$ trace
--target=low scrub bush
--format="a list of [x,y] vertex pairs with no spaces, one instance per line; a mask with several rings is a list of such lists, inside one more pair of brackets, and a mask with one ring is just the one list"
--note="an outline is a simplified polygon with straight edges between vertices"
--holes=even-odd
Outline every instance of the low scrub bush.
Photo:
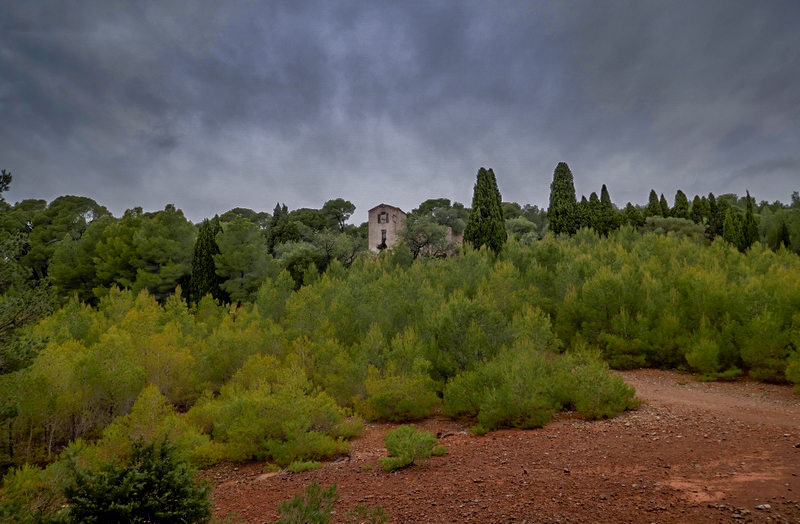
[[390,432],[384,439],[389,456],[380,459],[379,463],[384,470],[391,471],[412,465],[416,461],[426,459],[433,455],[440,456],[446,454],[446,448],[438,443],[436,436],[431,433],[416,428],[410,425],[404,425]]
[[317,461],[295,461],[288,466],[288,471],[296,473],[311,470],[320,467],[321,463]]
[[523,342],[484,365],[471,372],[462,373],[450,382],[445,389],[443,411],[446,416],[454,417],[465,416],[474,418],[476,422],[473,432],[480,434],[497,429],[512,427],[527,429],[540,427],[549,422],[554,413],[573,406],[582,417],[589,419],[612,417],[617,413],[635,407],[638,403],[634,396],[634,390],[619,377],[613,374],[597,353],[585,351],[557,355],[550,352],[540,352]]
[[269,381],[248,382],[248,387],[241,385],[236,377],[224,387],[218,398],[203,397],[187,414],[189,420],[204,431],[211,433],[215,441],[222,444],[229,460],[273,460],[284,467],[296,461],[325,459],[339,454],[347,450],[348,445],[345,439],[354,437],[361,429],[360,422],[346,416],[345,411],[329,396],[312,385],[301,368],[294,366],[264,370],[264,376],[270,377]]
[[372,367],[368,377],[365,382],[368,398],[361,405],[361,410],[369,420],[379,420],[393,422],[407,422],[419,420],[429,417],[440,402],[436,391],[436,382],[430,378],[428,371],[430,364],[422,359],[418,359],[413,370],[407,373],[396,373],[391,364],[385,373],[381,374],[376,368]]
[[[289,500],[280,502],[278,506],[279,519],[271,524],[327,524],[331,521],[333,508],[339,498],[336,484],[331,485],[328,489],[323,489],[316,481],[312,481],[306,488],[305,493],[296,495]],[[390,518],[381,506],[371,507],[360,505],[347,511],[344,516],[344,524],[385,524]]]

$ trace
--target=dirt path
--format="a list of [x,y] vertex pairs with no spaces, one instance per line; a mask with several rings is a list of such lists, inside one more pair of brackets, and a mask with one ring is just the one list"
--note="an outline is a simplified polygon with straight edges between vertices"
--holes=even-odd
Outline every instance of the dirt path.
[[448,446],[449,454],[398,472],[386,473],[377,467],[377,459],[384,455],[383,436],[393,425],[369,425],[362,436],[352,443],[351,459],[325,465],[311,472],[263,475],[263,464],[220,465],[204,473],[214,484],[213,496],[216,515],[236,512],[243,522],[261,523],[277,518],[276,503],[301,491],[315,478],[323,487],[336,482],[341,499],[336,508],[338,516],[357,504],[380,505],[393,517],[391,522],[562,523],[616,522],[647,523],[744,522],[800,522],[800,398],[788,387],[741,381],[726,383],[699,383],[686,376],[650,369],[622,373],[645,402],[640,408],[608,421],[586,422],[565,414],[538,431],[503,430],[480,437],[469,434],[468,424],[435,417],[417,425],[442,435],[440,442]]

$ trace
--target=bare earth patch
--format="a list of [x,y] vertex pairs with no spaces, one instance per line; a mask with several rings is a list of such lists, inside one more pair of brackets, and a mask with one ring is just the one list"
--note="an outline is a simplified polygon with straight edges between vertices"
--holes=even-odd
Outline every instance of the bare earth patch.
[[221,516],[233,511],[246,523],[277,519],[277,503],[302,491],[314,479],[325,487],[336,482],[341,499],[336,508],[336,516],[359,504],[383,506],[394,522],[565,523],[621,522],[625,523],[782,522],[800,523],[800,399],[791,387],[760,384],[745,380],[722,383],[697,383],[690,376],[655,370],[621,372],[644,402],[640,408],[611,420],[586,422],[566,413],[539,430],[505,430],[478,437],[469,433],[469,424],[436,417],[416,425],[440,435],[440,442],[448,447],[448,455],[388,474],[376,465],[385,452],[382,436],[396,425],[369,424],[362,436],[352,442],[350,456],[308,472],[264,475],[264,464],[221,464],[202,474],[212,482],[215,514]]

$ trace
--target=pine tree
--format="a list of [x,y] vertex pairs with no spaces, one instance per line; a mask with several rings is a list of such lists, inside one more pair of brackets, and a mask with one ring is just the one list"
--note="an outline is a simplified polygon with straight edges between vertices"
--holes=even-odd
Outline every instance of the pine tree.
[[481,167],[478,172],[474,191],[471,212],[464,233],[464,241],[470,244],[477,249],[485,244],[497,255],[507,240],[507,234],[505,230],[505,223],[502,210],[502,200],[493,171]]
[[674,205],[670,212],[670,216],[677,218],[688,219],[689,215],[689,204],[688,199],[684,192],[679,189],[676,193],[674,201]]
[[750,248],[753,244],[759,240],[758,226],[753,211],[753,200],[747,191],[746,196],[747,200],[746,205],[746,211],[740,232],[741,236],[739,250],[743,252]]
[[666,218],[670,216],[670,209],[667,201],[663,193],[660,196],[659,203],[661,210],[661,216],[665,217]]
[[216,235],[223,231],[217,215],[211,220],[206,219],[200,225],[193,255],[189,297],[190,303],[198,303],[205,295],[210,294],[216,301],[227,301],[227,295],[220,287],[220,278],[217,274],[213,256],[221,253],[216,241]]
[[655,190],[651,190],[647,207],[645,208],[644,215],[645,218],[652,216],[664,216],[659,202],[658,196]]
[[577,204],[573,176],[568,166],[565,162],[559,162],[555,168],[551,189],[548,211],[549,227],[556,234],[573,234],[577,231],[578,223],[576,212]]

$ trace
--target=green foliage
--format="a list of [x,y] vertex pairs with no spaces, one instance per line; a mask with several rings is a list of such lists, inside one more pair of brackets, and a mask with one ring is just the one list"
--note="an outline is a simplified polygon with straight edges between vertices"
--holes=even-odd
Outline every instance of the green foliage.
[[29,366],[35,356],[36,347],[19,339],[20,330],[26,326],[34,323],[49,313],[54,305],[54,297],[48,279],[36,281],[29,279],[30,271],[20,264],[18,260],[24,249],[25,239],[19,235],[0,238],[0,280],[0,375]]
[[290,464],[287,469],[291,472],[296,473],[312,470],[317,468],[323,465],[319,462],[315,461],[295,461]]
[[644,218],[655,216],[664,216],[662,209],[659,202],[658,196],[654,189],[650,191],[648,203],[645,209]]
[[406,226],[400,236],[410,250],[415,260],[421,255],[436,257],[441,257],[454,250],[454,246],[450,239],[449,231],[446,226],[436,223],[433,218],[426,216],[420,216],[413,213],[406,216]]
[[356,208],[354,204],[341,198],[326,201],[321,210],[323,215],[326,219],[329,227],[333,229],[338,228],[341,232],[345,231],[346,222],[352,215]]
[[367,507],[363,505],[359,505],[359,506],[352,508],[345,513],[345,524],[384,524],[390,520],[390,516],[381,506],[371,507]]
[[326,524],[330,522],[332,509],[339,498],[336,485],[332,485],[327,489],[323,490],[315,480],[307,486],[305,494],[297,494],[291,500],[279,502],[278,511],[281,517],[272,524]]
[[423,359],[417,359],[414,363],[411,370],[399,373],[394,363],[390,363],[383,377],[376,367],[371,367],[369,375],[365,381],[367,396],[364,408],[364,414],[367,419],[394,422],[408,422],[426,418],[431,415],[439,403],[436,384],[430,377],[429,373],[430,363]]
[[221,280],[216,271],[214,257],[220,254],[220,249],[216,240],[217,235],[223,231],[218,216],[212,220],[205,220],[200,224],[197,239],[195,243],[192,261],[190,301],[194,303],[199,302],[205,295],[210,294],[215,300],[226,301],[227,296],[220,287]]
[[69,481],[68,472],[61,462],[51,465],[44,469],[26,464],[18,468],[13,468],[5,475],[0,492],[0,521],[11,524],[62,524],[67,521],[64,500],[63,491]]
[[477,249],[484,245],[491,249],[495,254],[499,253],[507,239],[502,208],[502,199],[497,184],[494,172],[490,169],[480,168],[477,175],[477,179],[474,189],[472,205],[469,217],[464,233],[464,241]]
[[659,199],[659,203],[661,210],[661,216],[666,218],[671,216],[670,214],[670,210],[669,206],[665,197],[662,192]]
[[273,214],[270,220],[267,235],[266,247],[269,254],[273,254],[277,246],[286,242],[296,242],[302,240],[296,222],[289,220],[289,213],[286,205],[276,204]]
[[740,237],[738,244],[739,250],[743,252],[749,249],[753,244],[759,240],[758,225],[753,212],[753,200],[747,190],[746,199],[746,210],[744,218],[741,224]]
[[688,199],[685,193],[679,189],[676,193],[674,201],[674,205],[670,211],[670,216],[676,218],[689,219],[689,204]]
[[258,226],[248,220],[238,218],[226,225],[223,231],[216,236],[216,241],[219,248],[219,254],[213,256],[217,275],[221,278],[220,288],[229,295],[232,302],[242,302],[249,301],[255,298],[257,290],[268,277],[277,275],[278,269],[268,251]]
[[133,444],[132,454],[120,463],[110,462],[98,471],[85,470],[79,467],[74,460],[68,459],[68,464],[73,476],[73,481],[64,491],[69,506],[69,522],[82,523],[101,523],[108,522],[131,523],[198,523],[207,522],[211,515],[211,505],[208,486],[196,483],[193,471],[181,460],[174,447],[166,440],[159,443],[138,441]]
[[580,415],[588,419],[611,417],[617,413],[637,406],[633,390],[619,377],[610,373],[607,365],[594,353],[581,353],[558,356],[539,350],[522,340],[510,351],[504,352],[491,362],[471,372],[463,373],[448,383],[445,390],[443,412],[449,416],[466,416],[475,418],[477,423],[473,431],[480,434],[505,427],[532,428],[541,427],[549,421],[553,414],[569,406],[574,406]]
[[429,432],[418,429],[411,425],[403,425],[388,433],[385,438],[385,443],[389,456],[380,459],[379,463],[384,470],[391,471],[412,465],[418,461],[428,459],[433,455],[440,456],[446,454],[446,447],[438,444],[436,436]]
[[563,233],[573,235],[579,227],[576,212],[577,201],[576,200],[573,176],[566,162],[559,162],[555,168],[551,189],[548,209],[549,229],[557,235]]
[[250,359],[222,390],[216,399],[205,398],[188,412],[188,418],[198,427],[211,434],[216,442],[224,444],[226,456],[232,460],[270,459],[283,466],[299,460],[318,460],[334,456],[346,450],[347,444],[338,434],[338,425],[346,421],[345,413],[330,396],[314,388],[298,366],[279,367],[274,359],[255,356]]

